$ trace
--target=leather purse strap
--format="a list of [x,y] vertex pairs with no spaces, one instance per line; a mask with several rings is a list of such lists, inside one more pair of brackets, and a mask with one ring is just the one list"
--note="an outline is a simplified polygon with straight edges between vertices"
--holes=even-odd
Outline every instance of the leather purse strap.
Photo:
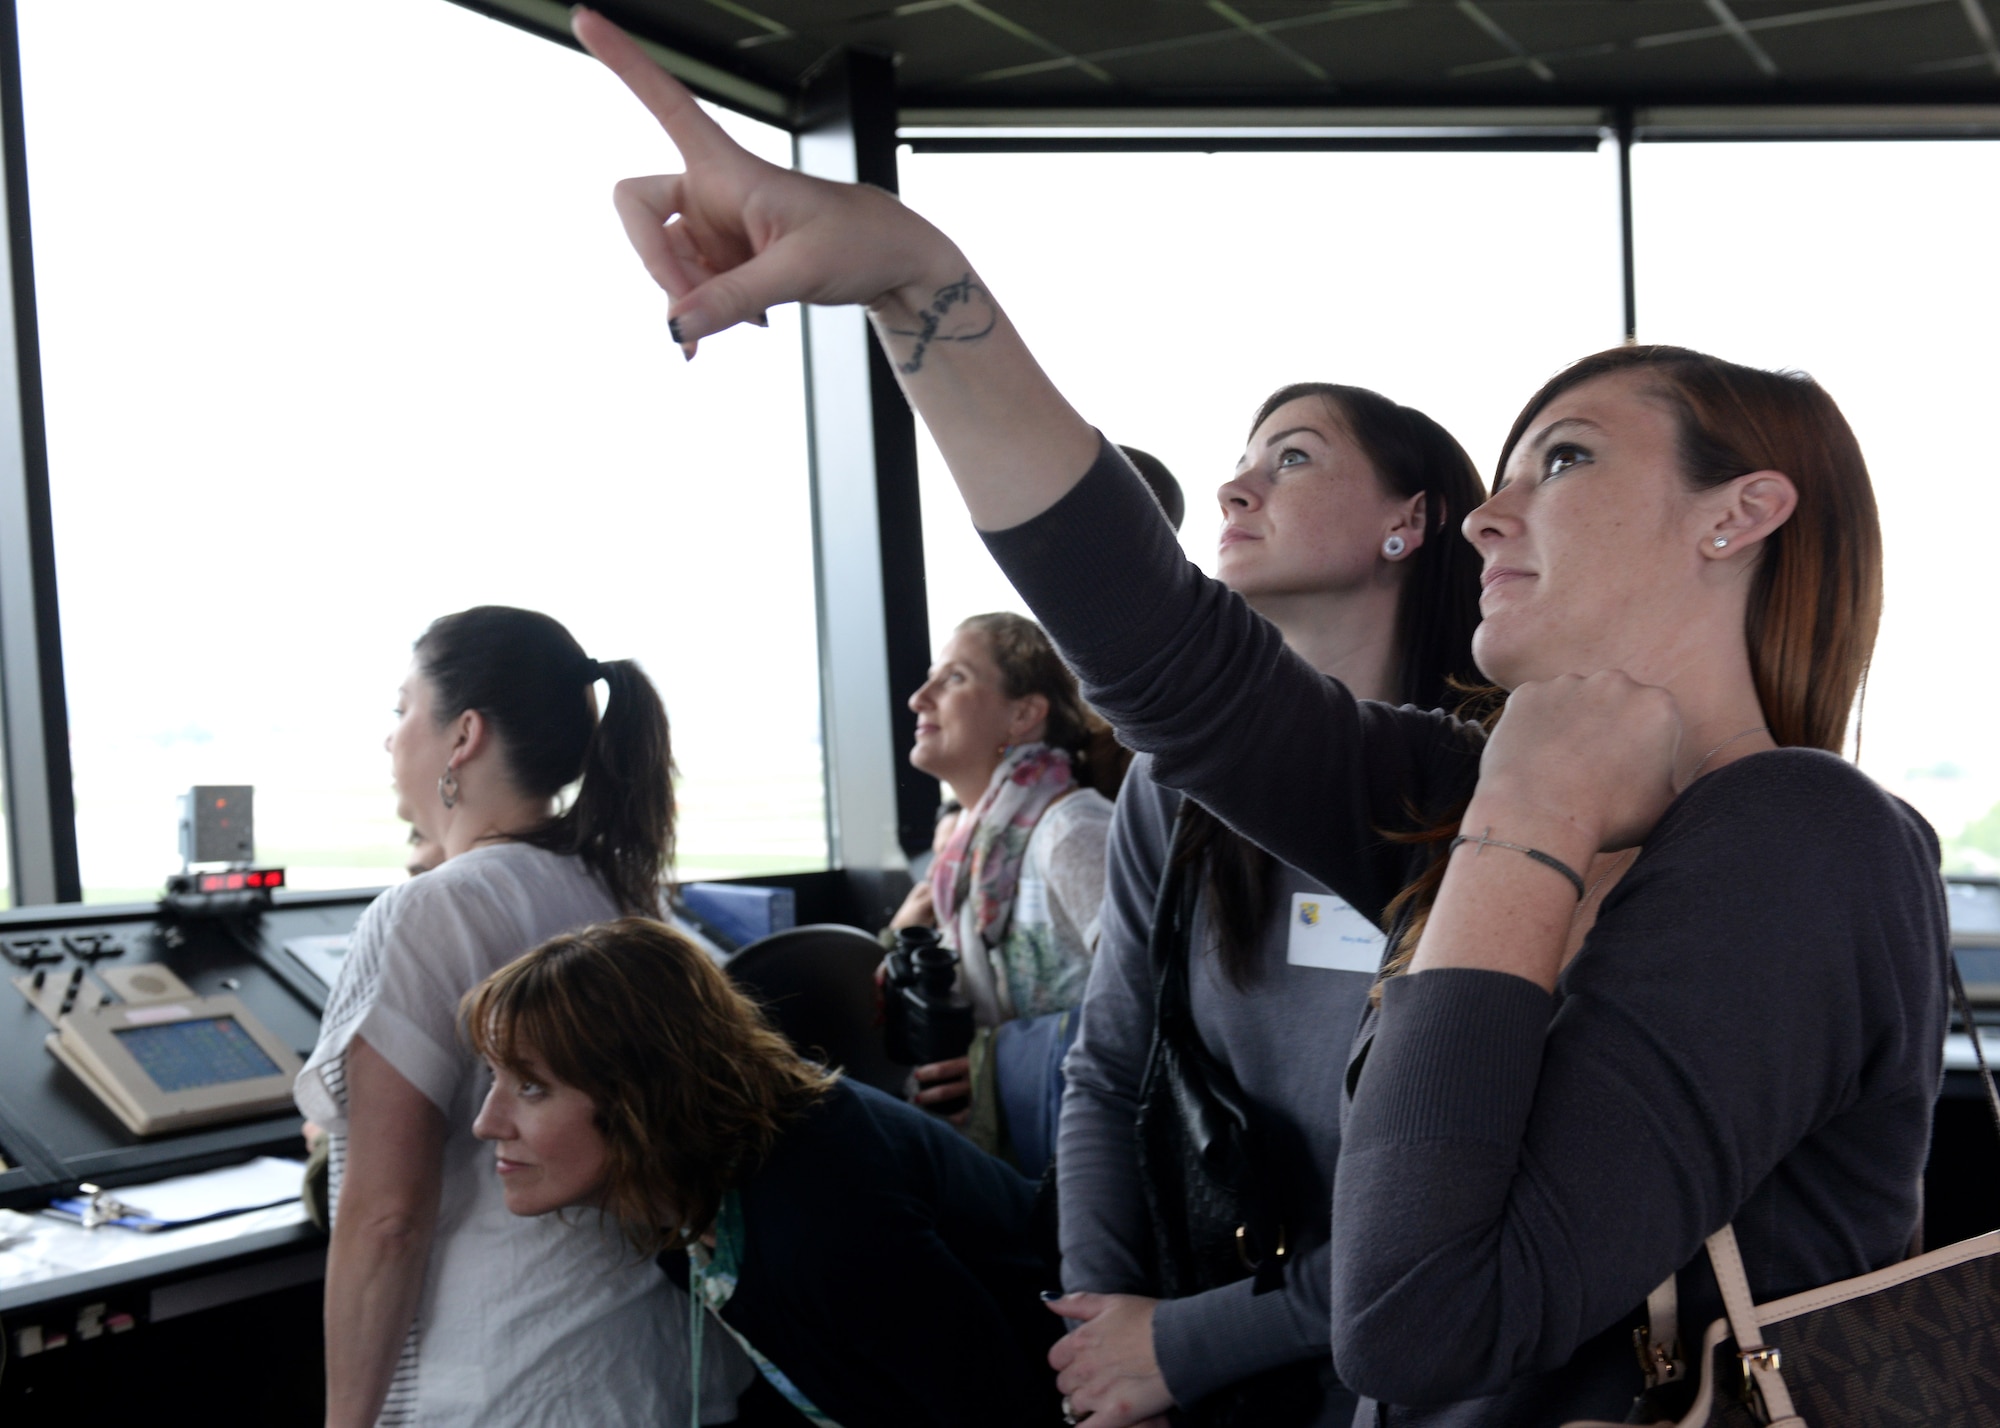
[[1165,862],[1155,900],[1154,917],[1149,940],[1149,954],[1155,977],[1155,1037],[1167,1040],[1183,1055],[1200,1053],[1200,1042],[1194,1031],[1189,983],[1194,917],[1200,880],[1185,851],[1191,804],[1183,798],[1170,831]]
[[2000,1086],[1996,1086],[1994,1074],[1985,1057],[1982,1041],[1955,955],[1949,955],[1948,960],[1954,1002],[1972,1045],[1982,1084],[1997,1133],[2000,1133]]
[[1708,1239],[1706,1243],[1747,1385],[1754,1385],[1763,1405],[1767,1422],[1774,1428],[1805,1425],[1794,1409],[1780,1371],[1779,1351],[1766,1346],[1732,1227],[1727,1224]]
[[1686,1376],[1686,1365],[1680,1349],[1678,1319],[1677,1275],[1669,1275],[1646,1297],[1647,1322],[1644,1332],[1646,1336],[1640,1345],[1641,1362],[1647,1389],[1677,1381]]

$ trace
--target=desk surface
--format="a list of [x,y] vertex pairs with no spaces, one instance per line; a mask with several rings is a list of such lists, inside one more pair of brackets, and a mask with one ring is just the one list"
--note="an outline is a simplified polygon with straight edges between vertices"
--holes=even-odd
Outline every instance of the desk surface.
[[314,1243],[322,1238],[297,1201],[184,1228],[145,1233],[109,1226],[90,1230],[43,1215],[0,1210],[0,1313],[189,1270],[266,1250]]

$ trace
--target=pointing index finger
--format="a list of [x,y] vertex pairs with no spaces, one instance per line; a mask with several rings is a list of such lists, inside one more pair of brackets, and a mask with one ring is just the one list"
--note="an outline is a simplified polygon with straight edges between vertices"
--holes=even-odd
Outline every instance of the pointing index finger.
[[732,143],[719,125],[704,112],[689,91],[657,65],[627,33],[599,13],[577,5],[572,16],[572,31],[586,50],[615,73],[655,117],[688,162]]

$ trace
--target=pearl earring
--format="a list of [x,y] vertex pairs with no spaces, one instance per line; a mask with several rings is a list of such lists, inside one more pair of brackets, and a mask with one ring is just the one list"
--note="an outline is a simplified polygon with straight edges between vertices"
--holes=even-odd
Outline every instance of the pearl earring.
[[1729,543],[1727,538],[1719,536],[1712,539],[1713,548],[1720,549],[1726,548]]
[[1393,559],[1401,556],[1407,548],[1405,540],[1400,535],[1391,535],[1385,539],[1382,548],[1385,557]]

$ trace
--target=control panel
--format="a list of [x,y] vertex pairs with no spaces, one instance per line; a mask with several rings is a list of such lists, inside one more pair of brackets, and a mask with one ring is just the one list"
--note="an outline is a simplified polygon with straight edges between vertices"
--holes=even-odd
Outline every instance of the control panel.
[[243,917],[178,918],[151,906],[38,908],[0,915],[0,1076],[0,1207],[36,1204],[86,1181],[112,1187],[237,1162],[262,1153],[299,1154],[299,1118],[289,1102],[289,1081],[315,1042],[326,989],[285,950],[287,940],[337,938],[349,932],[373,893],[318,895],[279,891],[273,906]]

